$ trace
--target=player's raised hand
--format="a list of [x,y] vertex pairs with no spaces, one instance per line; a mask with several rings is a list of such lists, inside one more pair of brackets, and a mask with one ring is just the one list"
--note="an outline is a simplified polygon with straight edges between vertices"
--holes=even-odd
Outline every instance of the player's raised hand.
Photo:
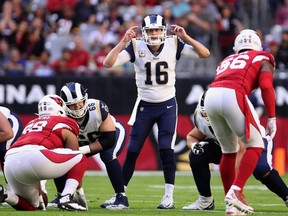
[[140,27],[138,26],[133,26],[129,28],[126,32],[122,40],[123,42],[128,43],[131,39],[136,37],[137,36],[137,32],[135,31]]
[[179,37],[181,38],[185,36],[186,34],[186,32],[184,28],[180,26],[176,25],[171,25],[172,28],[171,31],[173,33]]

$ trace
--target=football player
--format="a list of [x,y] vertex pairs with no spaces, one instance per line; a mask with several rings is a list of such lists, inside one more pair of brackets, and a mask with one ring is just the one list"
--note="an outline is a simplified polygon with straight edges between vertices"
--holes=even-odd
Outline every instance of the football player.
[[[241,31],[234,41],[234,48],[235,54],[228,56],[219,63],[216,70],[217,74],[214,80],[211,84],[205,95],[204,106],[214,132],[223,152],[220,165],[220,172],[226,196],[225,201],[228,205],[233,206],[243,212],[252,214],[254,209],[246,203],[242,193],[245,185],[248,179],[252,174],[260,157],[264,147],[261,130],[260,121],[256,111],[249,99],[252,91],[259,87],[261,91],[262,97],[268,117],[268,123],[266,127],[266,132],[272,140],[276,133],[276,118],[275,91],[273,85],[273,75],[275,64],[272,54],[266,51],[262,51],[262,45],[259,37],[256,32],[250,29],[246,29]],[[238,142],[238,138],[247,147],[239,164],[239,168],[236,175],[235,170],[235,165]]]
[[[187,141],[187,146],[192,149],[189,154],[189,161],[195,183],[198,190],[199,196],[197,201],[189,205],[183,207],[184,210],[214,210],[214,200],[211,192],[210,181],[211,176],[209,167],[209,163],[220,164],[222,155],[221,148],[214,134],[214,132],[210,124],[203,104],[203,100],[200,100],[194,113],[192,119],[195,127],[188,133],[186,141]],[[278,171],[273,168],[272,163],[273,142],[270,137],[265,135],[265,129],[261,125],[261,131],[265,147],[253,173],[254,177],[266,186],[271,191],[278,195],[285,203],[288,207],[288,188],[282,179],[279,175]],[[226,215],[246,215],[233,206],[226,205]]]
[[141,30],[142,34],[142,38],[136,38],[138,26],[134,26],[128,29],[124,36],[116,46],[109,52],[104,61],[104,67],[109,68],[121,65],[129,61],[134,64],[135,74],[138,96],[128,124],[132,126],[126,156],[123,167],[124,186],[127,186],[134,172],[136,161],[147,137],[154,124],[158,125],[158,131],[159,154],[162,162],[165,184],[165,193],[160,204],[156,208],[163,209],[174,209],[174,204],[173,195],[175,178],[176,164],[174,156],[174,150],[176,135],[176,130],[178,111],[178,107],[175,95],[175,69],[177,61],[184,55],[190,56],[192,58],[207,58],[210,54],[208,49],[200,43],[189,36],[183,27],[176,25],[171,25],[171,31],[174,35],[167,36],[167,26],[162,16],[155,14],[150,14],[143,19]]
[[[128,198],[125,194],[121,167],[117,157],[121,152],[125,144],[126,131],[123,125],[110,114],[107,104],[100,100],[88,98],[87,90],[80,83],[74,82],[69,82],[61,88],[60,96],[64,101],[66,105],[67,115],[71,118],[75,119],[80,127],[80,131],[78,139],[80,147],[80,151],[88,157],[92,156],[100,152],[100,157],[105,165],[108,176],[115,192],[114,196],[100,205],[103,208],[116,210],[120,210],[129,208]],[[76,191],[76,201],[78,198],[78,203],[87,206],[84,196],[83,188],[79,195],[79,190]],[[55,182],[59,194],[62,190],[63,186],[60,182],[64,180],[56,179]],[[53,202],[57,203],[57,199]]]
[[64,189],[61,194],[58,207],[61,209],[73,211],[87,210],[72,200],[72,196],[82,179],[86,169],[86,158],[79,150],[77,137],[79,133],[79,128],[76,122],[66,116],[65,105],[64,101],[58,95],[46,95],[38,102],[38,111],[39,117],[34,119],[28,123],[24,129],[22,134],[18,139],[7,151],[5,156],[4,173],[11,190],[5,192],[4,187],[0,184],[0,202],[6,202],[17,210],[33,211],[38,209],[40,205],[40,198],[42,194],[40,190],[40,181],[44,180],[57,178],[66,174],[67,178]]
[[4,168],[4,157],[7,150],[18,138],[21,134],[23,129],[23,126],[19,116],[6,107],[0,106],[0,123],[1,121],[0,128],[0,161],[3,173],[4,173],[3,166]]

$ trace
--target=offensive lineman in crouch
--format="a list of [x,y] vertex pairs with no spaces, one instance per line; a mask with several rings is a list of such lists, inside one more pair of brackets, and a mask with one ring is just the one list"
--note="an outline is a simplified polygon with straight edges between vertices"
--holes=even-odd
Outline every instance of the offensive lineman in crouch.
[[175,69],[177,61],[184,55],[194,58],[207,58],[210,54],[208,49],[200,43],[189,36],[183,27],[176,25],[171,25],[171,32],[176,35],[167,36],[167,26],[162,16],[155,14],[150,14],[143,19],[142,26],[142,38],[136,38],[136,30],[140,27],[134,26],[128,29],[119,43],[109,52],[104,61],[104,67],[109,68],[121,65],[129,61],[134,63],[135,74],[138,96],[130,119],[128,124],[132,126],[126,156],[123,167],[124,186],[127,186],[134,172],[136,161],[147,137],[153,126],[156,123],[158,127],[158,133],[159,153],[162,163],[165,182],[165,193],[160,204],[156,208],[163,209],[174,209],[174,204],[173,195],[175,178],[176,164],[174,156],[174,148],[176,136],[177,116],[178,105],[175,96],[175,82],[176,76]]
[[[109,113],[108,106],[103,101],[95,99],[89,98],[87,91],[80,83],[74,82],[69,82],[61,88],[60,95],[66,105],[67,115],[71,118],[75,119],[80,127],[80,131],[78,139],[80,147],[80,151],[88,157],[100,152],[100,159],[104,162],[108,176],[115,192],[114,196],[100,205],[100,207],[113,210],[120,210],[129,208],[128,198],[125,193],[121,167],[117,157],[121,152],[125,144],[126,132],[124,126]],[[78,196],[78,203],[86,207],[87,205],[85,198],[80,196],[76,193],[76,201]],[[63,180],[59,179],[55,181],[58,192],[62,192],[63,184],[61,185],[61,180],[63,183]]]
[[21,136],[7,151],[5,156],[4,173],[11,190],[4,192],[4,188],[0,184],[0,202],[6,202],[16,210],[34,211],[38,209],[45,210],[45,206],[39,204],[44,201],[42,196],[44,195],[40,188],[40,181],[44,180],[57,178],[66,174],[67,178],[64,189],[59,200],[58,208],[73,211],[83,211],[87,210],[72,200],[72,196],[81,182],[85,172],[87,163],[87,159],[79,150],[77,137],[79,132],[79,128],[75,121],[67,117],[66,118],[65,103],[58,95],[46,95],[38,102],[38,111],[39,117],[32,120],[26,125]]
[[[248,98],[253,90],[259,87],[261,91],[262,98],[268,115],[268,122],[266,128],[266,133],[272,140],[276,133],[276,116],[275,93],[273,85],[273,75],[275,64],[272,54],[266,51],[262,51],[262,46],[261,41],[256,32],[250,29],[246,29],[241,31],[234,41],[234,48],[235,54],[228,56],[218,64],[216,77],[205,94],[204,104],[209,120],[222,149],[222,156],[220,164],[220,173],[226,195],[224,199],[227,205],[234,206],[242,212],[252,214],[255,210],[247,204],[242,193],[246,182],[253,172],[256,166],[264,147],[262,136],[260,129],[261,127],[259,118],[252,104]],[[235,172],[235,165],[238,142],[238,138],[245,144],[246,150],[239,164],[237,176]]]

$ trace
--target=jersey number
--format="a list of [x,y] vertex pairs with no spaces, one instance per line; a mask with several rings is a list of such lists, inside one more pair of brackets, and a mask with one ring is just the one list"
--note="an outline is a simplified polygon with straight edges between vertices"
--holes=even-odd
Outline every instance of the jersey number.
[[24,128],[23,133],[24,134],[31,132],[37,132],[42,131],[45,126],[46,126],[48,122],[46,121],[39,121],[35,123],[33,123],[28,125]]
[[221,62],[221,63],[217,68],[217,75],[221,73],[227,69],[244,69],[247,63],[246,61],[250,58],[249,57],[247,54],[242,54],[244,55],[240,55],[235,58],[231,57],[232,58],[228,58]]
[[[168,72],[166,71],[161,71],[161,69],[165,69],[168,68],[168,63],[166,62],[157,62],[155,66],[156,76],[156,83],[159,84],[166,84],[168,81]],[[145,84],[150,85],[154,84],[152,82],[151,75],[152,77],[151,68],[151,62],[147,62],[145,65],[146,71],[146,77]]]

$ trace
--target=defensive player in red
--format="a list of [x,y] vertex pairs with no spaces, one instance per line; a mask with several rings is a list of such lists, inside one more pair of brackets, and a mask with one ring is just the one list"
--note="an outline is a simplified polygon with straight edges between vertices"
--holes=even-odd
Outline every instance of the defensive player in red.
[[72,200],[72,196],[82,179],[86,168],[87,159],[79,150],[78,141],[77,137],[79,133],[79,128],[76,122],[66,116],[64,101],[58,95],[46,95],[38,102],[38,111],[39,117],[29,122],[24,129],[22,134],[19,138],[7,151],[5,157],[4,172],[8,183],[12,190],[5,193],[4,187],[0,184],[0,202],[6,202],[16,210],[20,210],[33,211],[38,209],[43,198],[41,195],[40,184],[41,180],[53,179],[67,174],[67,178],[64,189],[62,193],[58,207],[61,209],[80,211],[87,210]]
[[[274,138],[276,131],[275,94],[273,85],[274,59],[272,55],[266,51],[262,51],[262,46],[261,41],[256,32],[250,29],[244,29],[236,38],[234,44],[235,54],[229,56],[219,63],[216,72],[216,76],[206,93],[204,103],[208,116],[209,120],[222,149],[222,157],[220,165],[220,171],[223,184],[226,195],[224,199],[227,205],[234,206],[242,212],[251,214],[255,211],[247,204],[242,193],[244,186],[254,170],[264,147],[262,136],[260,130],[260,123],[259,118],[252,104],[248,98],[253,90],[260,87],[262,93],[262,97],[268,116],[268,123],[266,129],[266,134],[270,136],[270,140]],[[237,150],[238,138],[245,144],[246,150],[239,164],[239,169],[236,176],[235,171],[235,163]]]

